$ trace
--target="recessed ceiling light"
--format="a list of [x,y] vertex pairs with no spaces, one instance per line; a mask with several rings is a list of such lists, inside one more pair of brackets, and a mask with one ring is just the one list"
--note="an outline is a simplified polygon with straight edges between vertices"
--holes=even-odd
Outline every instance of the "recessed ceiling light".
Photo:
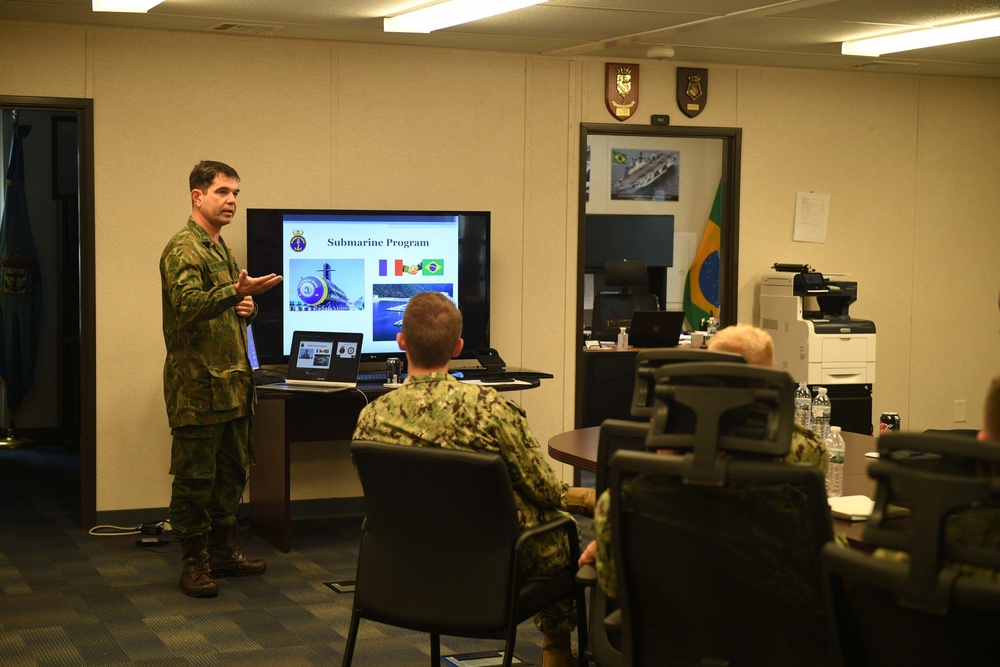
[[110,12],[145,13],[151,8],[161,3],[164,0],[92,0],[92,11]]
[[540,4],[548,0],[448,0],[427,6],[384,19],[384,32],[428,33],[432,31],[481,19],[533,5]]
[[986,19],[920,29],[861,39],[844,41],[842,45],[842,55],[878,56],[885,53],[893,53],[1000,36],[1000,16]]

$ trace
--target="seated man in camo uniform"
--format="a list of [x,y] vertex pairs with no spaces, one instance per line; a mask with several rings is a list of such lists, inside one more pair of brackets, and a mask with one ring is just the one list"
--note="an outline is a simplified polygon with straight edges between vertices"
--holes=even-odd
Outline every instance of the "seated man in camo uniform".
[[[437,292],[422,292],[409,299],[396,342],[406,354],[408,376],[401,387],[380,397],[362,410],[354,435],[354,439],[413,446],[449,448],[498,454],[504,460],[510,475],[521,528],[525,529],[567,514],[567,488],[544,459],[540,445],[529,430],[525,413],[521,407],[503,397],[492,387],[464,384],[447,372],[449,360],[461,353],[462,314],[447,297]],[[543,667],[567,667],[576,663],[570,648],[570,632],[574,629],[576,616],[573,601],[565,601],[552,606],[536,616],[535,623],[543,633]],[[522,555],[522,576],[548,577],[565,567],[569,556],[568,547],[564,537],[552,535],[530,542],[528,552]]]

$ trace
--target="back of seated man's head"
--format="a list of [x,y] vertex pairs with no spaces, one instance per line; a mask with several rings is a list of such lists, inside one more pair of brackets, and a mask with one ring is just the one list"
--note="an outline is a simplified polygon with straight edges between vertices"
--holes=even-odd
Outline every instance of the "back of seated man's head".
[[762,329],[744,324],[737,324],[719,330],[709,341],[707,346],[710,350],[740,354],[751,364],[770,368],[774,366],[774,354],[773,341],[769,333]]
[[1000,376],[996,376],[992,381],[988,391],[984,409],[983,426],[978,435],[980,440],[1000,440]]
[[461,336],[462,328],[462,314],[451,300],[441,293],[428,291],[419,293],[410,299],[404,312],[401,331],[411,364],[424,368],[436,368],[446,365],[455,351]]

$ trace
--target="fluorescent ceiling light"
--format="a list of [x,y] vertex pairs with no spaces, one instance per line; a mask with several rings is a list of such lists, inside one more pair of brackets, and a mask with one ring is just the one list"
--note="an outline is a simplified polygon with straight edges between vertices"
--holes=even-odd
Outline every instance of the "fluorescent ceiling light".
[[548,0],[448,0],[427,6],[384,19],[384,32],[424,33],[485,18],[529,6],[543,3]]
[[869,38],[845,41],[842,44],[842,54],[847,55],[872,56],[876,57],[886,53],[892,53],[1000,36],[1000,16],[981,20],[921,29]]
[[114,12],[145,13],[151,8],[161,3],[164,0],[92,0],[92,10],[96,12]]

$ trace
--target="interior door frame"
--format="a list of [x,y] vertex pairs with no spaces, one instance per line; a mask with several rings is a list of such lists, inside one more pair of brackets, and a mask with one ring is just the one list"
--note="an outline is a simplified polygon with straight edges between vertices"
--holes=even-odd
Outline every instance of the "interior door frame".
[[75,113],[78,124],[78,156],[80,248],[80,387],[80,527],[85,530],[96,524],[96,352],[95,243],[94,166],[94,117],[93,100],[88,98],[69,98],[10,96],[0,95],[0,108]]
[[580,123],[577,261],[577,298],[575,339],[577,343],[576,362],[576,426],[580,428],[582,417],[581,413],[586,382],[584,363],[584,287],[586,236],[588,136],[603,135],[696,138],[723,141],[723,148],[721,181],[722,189],[722,210],[719,278],[720,300],[719,320],[723,326],[737,323],[739,214],[742,130],[737,128],[686,126],[655,126],[651,125]]

